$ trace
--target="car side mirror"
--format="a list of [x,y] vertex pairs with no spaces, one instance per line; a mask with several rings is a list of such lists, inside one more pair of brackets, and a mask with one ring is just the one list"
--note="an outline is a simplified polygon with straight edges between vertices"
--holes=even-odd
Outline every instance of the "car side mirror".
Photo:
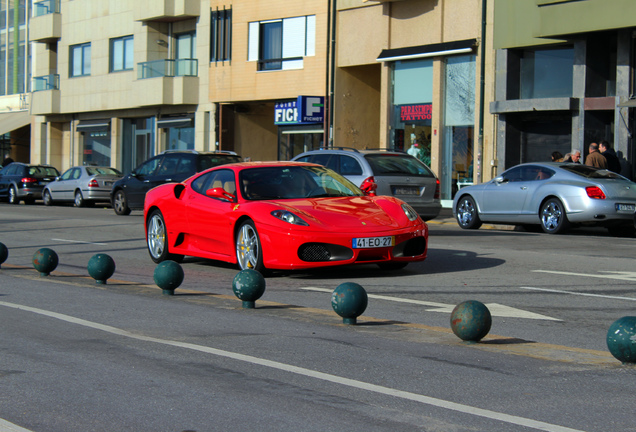
[[230,202],[234,202],[236,196],[224,190],[223,188],[217,187],[218,188],[209,189],[205,192],[208,197],[215,198],[225,201]]
[[495,183],[503,183],[509,181],[502,176],[498,176],[500,177],[496,177],[494,180]]

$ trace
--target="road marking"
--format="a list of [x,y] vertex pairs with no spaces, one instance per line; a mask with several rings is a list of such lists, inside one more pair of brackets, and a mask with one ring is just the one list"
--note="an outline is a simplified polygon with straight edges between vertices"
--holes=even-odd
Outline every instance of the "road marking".
[[519,287],[522,289],[533,290],[538,291],[558,293],[565,294],[576,295],[580,296],[597,297],[609,299],[625,300],[632,301],[636,301],[636,298],[625,297],[617,296],[611,296],[598,294],[577,292],[562,290],[550,289],[531,287]]
[[0,432],[32,432],[31,430],[23,428],[7,421],[2,419],[0,419]]
[[102,245],[106,246],[108,244],[104,243],[99,243],[83,241],[70,240],[66,239],[57,239],[55,238],[50,240],[54,241],[65,242],[74,243],[85,244],[98,245]]
[[296,366],[247,355],[194,344],[136,334],[122,329],[85,320],[71,316],[28,306],[5,302],[0,302],[0,306],[26,311],[120,336],[142,341],[156,343],[201,352],[262,366],[349,387],[403,399],[450,410],[543,431],[564,432],[584,432],[578,430],[531,419],[479,408],[419,394],[395,389]]
[[[560,321],[560,319],[554,318],[539,314],[510,307],[496,303],[488,303],[487,306],[492,316],[512,318],[520,318],[541,320]],[[372,294],[367,294],[369,298],[403,303],[407,303],[433,307],[430,309],[426,309],[427,312],[452,313],[456,305],[445,304],[404,298]],[[334,290],[314,287],[301,287],[301,289],[309,291],[324,292],[330,293]]]
[[623,280],[627,281],[636,282],[636,272],[612,271],[599,271],[606,274],[591,274],[571,272],[558,271],[544,270],[533,270],[533,272],[549,273],[554,274],[573,276],[577,276],[597,278]]

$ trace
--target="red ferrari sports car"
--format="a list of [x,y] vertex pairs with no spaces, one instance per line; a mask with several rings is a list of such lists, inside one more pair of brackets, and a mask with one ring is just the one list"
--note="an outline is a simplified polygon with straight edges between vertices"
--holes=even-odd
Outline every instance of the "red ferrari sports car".
[[377,263],[381,268],[399,269],[414,261],[421,261],[426,258],[428,242],[428,227],[408,204],[393,197],[367,195],[342,176],[320,165],[294,162],[248,162],[221,166],[196,174],[183,182],[161,185],[149,191],[145,199],[144,215],[148,250],[154,263],[169,259],[180,261],[185,255],[237,263],[241,269],[280,269],[289,270],[361,263]]

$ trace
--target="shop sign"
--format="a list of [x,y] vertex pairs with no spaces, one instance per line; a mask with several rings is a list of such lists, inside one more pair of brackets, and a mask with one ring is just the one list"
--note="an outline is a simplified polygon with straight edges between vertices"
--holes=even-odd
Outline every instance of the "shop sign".
[[400,116],[401,122],[419,121],[432,120],[432,103],[426,104],[420,104],[404,105],[400,106]]
[[316,96],[300,96],[295,100],[275,103],[275,125],[293,125],[308,124],[323,123],[324,119],[324,97]]

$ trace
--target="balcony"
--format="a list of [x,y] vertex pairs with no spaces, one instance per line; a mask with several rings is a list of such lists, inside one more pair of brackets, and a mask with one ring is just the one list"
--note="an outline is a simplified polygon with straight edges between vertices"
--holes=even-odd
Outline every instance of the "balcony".
[[61,25],[60,0],[42,0],[34,3],[33,16],[30,22],[30,40],[37,42],[49,43],[61,39]]
[[198,104],[199,80],[197,74],[199,62],[195,59],[180,59],[176,60],[161,60],[146,62],[138,64],[138,78],[134,85],[135,99],[140,106],[173,105]]
[[200,16],[200,0],[135,0],[134,19],[137,21],[158,21],[169,22],[190,19]]
[[32,115],[43,115],[59,113],[60,111],[60,95],[59,84],[60,76],[57,74],[51,74],[46,76],[34,77],[32,83]]

